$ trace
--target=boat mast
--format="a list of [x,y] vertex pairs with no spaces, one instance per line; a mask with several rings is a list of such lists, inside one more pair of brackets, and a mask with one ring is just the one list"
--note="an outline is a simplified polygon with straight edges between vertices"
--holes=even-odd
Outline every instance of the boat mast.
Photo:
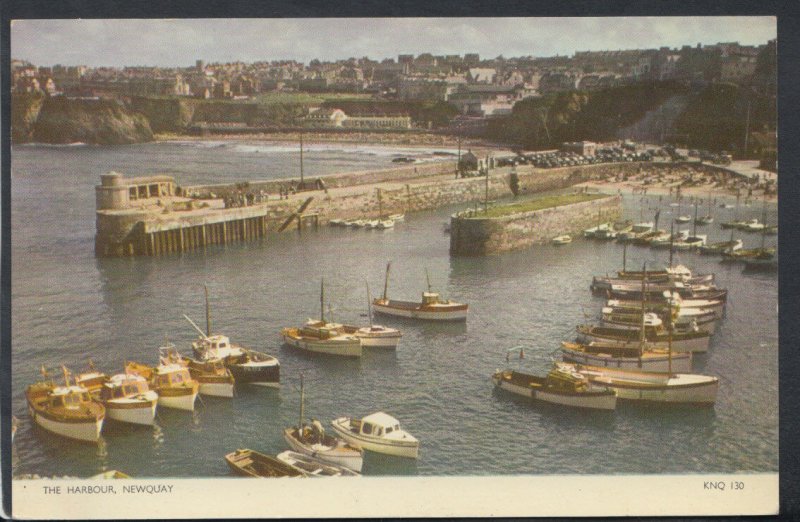
[[385,301],[387,300],[388,280],[391,262],[390,260],[387,264],[385,276],[384,290],[383,295],[383,300]]
[[696,201],[695,200],[695,205],[694,220],[692,236],[694,237],[698,236],[696,234],[696,230],[698,215],[698,206]]
[[302,131],[299,135],[300,145],[300,188],[304,190],[304,175],[303,152],[303,136]]
[[672,374],[672,338],[673,332],[672,311],[673,309],[671,299],[668,306],[668,373],[671,378]]
[[627,243],[624,243],[623,246],[623,273],[627,272],[626,271],[626,257],[627,247]]
[[324,311],[324,277],[321,281],[320,304],[320,319],[323,324],[325,324]]
[[673,266],[673,252],[674,230],[674,223],[675,222],[671,223],[670,232],[670,237],[669,260],[669,269],[671,270]]
[[428,293],[431,293],[431,287],[428,270],[429,269],[425,268],[426,278],[428,290]]
[[377,196],[379,208],[379,214],[378,219],[381,220],[383,219],[382,204],[382,198],[381,189],[377,187]]
[[765,246],[766,229],[767,231],[766,222],[766,196],[763,196],[762,224],[763,225],[761,239],[761,244],[760,248],[763,253]]
[[371,296],[368,282],[366,282],[368,309],[368,315],[370,328],[374,327],[373,326],[372,317],[371,300]]
[[646,265],[646,261],[643,265],[642,294],[641,309],[641,328],[640,333],[639,356],[639,366],[641,367],[644,345],[646,337],[645,332],[645,310],[646,290],[647,278]]
[[298,435],[302,440],[302,432],[304,424],[304,375],[301,371],[300,378],[300,411],[299,424]]
[[210,308],[209,305],[208,290],[207,285],[204,284],[205,305],[206,317],[206,336],[210,336],[211,328]]

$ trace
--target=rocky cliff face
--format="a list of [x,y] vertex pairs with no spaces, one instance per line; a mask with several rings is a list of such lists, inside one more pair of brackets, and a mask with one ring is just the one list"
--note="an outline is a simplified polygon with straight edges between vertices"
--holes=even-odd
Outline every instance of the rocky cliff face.
[[43,95],[32,94],[25,93],[12,95],[11,106],[11,139],[13,143],[24,143],[33,140],[33,127],[38,117],[45,98]]
[[58,144],[80,142],[95,144],[126,144],[143,142],[153,140],[153,135],[149,122],[143,115],[130,111],[121,102],[105,100],[78,100],[59,97],[43,99],[37,117],[33,118],[34,104],[26,111],[29,120],[33,120],[30,130],[26,131],[22,125],[25,121],[22,108],[20,108],[20,128],[16,133],[21,141],[31,141]]

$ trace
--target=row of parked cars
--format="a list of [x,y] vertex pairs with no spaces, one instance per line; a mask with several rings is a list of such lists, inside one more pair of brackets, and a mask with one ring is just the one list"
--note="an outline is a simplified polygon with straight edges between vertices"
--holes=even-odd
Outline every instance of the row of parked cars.
[[652,161],[652,155],[648,152],[637,152],[627,151],[618,147],[599,148],[594,155],[582,155],[572,152],[566,152],[562,151],[541,153],[520,154],[513,158],[502,158],[497,161],[498,167],[524,165],[532,165],[538,168],[548,168],[617,162]]

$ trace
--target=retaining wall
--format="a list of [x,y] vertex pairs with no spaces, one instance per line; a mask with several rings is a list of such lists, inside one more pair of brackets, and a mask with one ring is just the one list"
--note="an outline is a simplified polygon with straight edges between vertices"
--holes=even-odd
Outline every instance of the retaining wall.
[[554,237],[564,234],[580,235],[583,230],[597,224],[599,219],[603,221],[612,221],[618,219],[622,212],[620,196],[610,196],[605,198],[505,216],[492,218],[481,218],[479,213],[474,216],[468,211],[451,218],[450,243],[450,254],[458,256],[473,256],[490,255],[547,243]]

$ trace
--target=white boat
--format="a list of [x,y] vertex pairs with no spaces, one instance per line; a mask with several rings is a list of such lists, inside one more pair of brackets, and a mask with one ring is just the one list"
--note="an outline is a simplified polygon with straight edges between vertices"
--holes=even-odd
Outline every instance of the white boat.
[[650,246],[653,248],[670,248],[670,244],[674,246],[679,243],[686,240],[689,236],[689,230],[680,230],[675,234],[663,236],[655,239],[650,242]]
[[360,474],[347,468],[325,463],[303,454],[292,451],[285,451],[276,455],[277,459],[285,463],[301,470],[310,477],[358,477]]
[[335,465],[344,467],[357,472],[361,471],[363,464],[363,450],[333,436],[326,434],[324,428],[318,421],[313,420],[306,426],[304,414],[304,403],[305,399],[303,375],[301,373],[301,381],[300,420],[298,425],[284,429],[284,439],[292,450]]
[[387,219],[391,220],[395,222],[401,222],[405,220],[405,215],[401,213],[402,214],[394,214],[387,216]]
[[594,366],[576,365],[575,370],[584,375],[594,384],[605,387],[616,392],[619,399],[625,400],[674,404],[689,404],[707,406],[712,406],[715,402],[719,386],[719,378],[698,374],[657,372],[646,372],[605,368]]
[[[595,341],[614,342],[638,346],[641,328],[632,329],[615,325],[600,326],[590,325],[579,325],[577,328],[579,341],[585,343]],[[710,336],[708,332],[701,331],[673,333],[671,343],[673,352],[690,352],[703,353],[708,351]],[[663,327],[659,328],[646,327],[646,342],[656,348],[666,349],[669,342],[668,334]]]
[[310,319],[302,328],[283,328],[282,333],[283,340],[286,344],[304,351],[320,354],[350,357],[362,357],[362,343],[360,338],[354,335],[344,333],[343,325]]
[[125,366],[125,372],[140,375],[149,381],[150,386],[159,394],[158,406],[189,411],[194,411],[195,401],[199,391],[199,383],[191,377],[187,368],[181,365],[172,363],[168,364],[163,364],[153,367],[134,362],[126,361]]
[[[206,331],[204,332],[184,313],[184,317],[200,335],[200,338],[192,343],[193,352],[197,362],[188,366],[194,366],[196,374],[201,372],[205,374],[205,388],[208,394],[215,394],[226,397],[233,395],[233,387],[225,375],[213,366],[220,359],[233,378],[235,385],[252,385],[270,387],[280,387],[280,363],[277,358],[264,353],[255,351],[233,343],[224,335],[211,333],[211,322],[207,287],[205,290]],[[202,363],[210,363],[211,367],[206,366]]]
[[531,399],[567,407],[606,410],[614,410],[616,406],[616,393],[603,387],[592,385],[587,378],[563,363],[555,363],[553,368],[545,378],[511,370],[497,371],[492,376],[493,383],[500,389]]
[[402,337],[402,333],[398,329],[375,324],[373,323],[372,312],[372,300],[368,284],[367,285],[367,298],[369,326],[360,327],[351,325],[342,325],[343,332],[358,337],[361,341],[362,347],[375,348],[379,348],[396,349]]
[[572,240],[571,236],[567,235],[561,235],[554,237],[551,241],[552,244],[557,245],[562,245],[567,244],[572,242]]
[[597,233],[602,231],[606,231],[612,228],[612,223],[602,223],[598,225],[584,230],[584,238],[593,238],[597,237]]
[[88,390],[84,387],[70,383],[67,370],[64,368],[65,385],[59,386],[49,379],[43,368],[42,373],[45,380],[31,385],[26,390],[26,397],[29,414],[34,422],[47,431],[67,438],[84,441],[95,442],[99,439],[105,417],[105,409],[102,404],[92,399]]
[[105,382],[100,390],[99,397],[105,408],[108,418],[116,421],[141,425],[153,425],[159,397],[155,391],[150,390],[146,379],[138,374],[114,374]]
[[379,220],[364,220],[364,222],[363,227],[367,229],[377,229],[380,222]]
[[375,228],[380,229],[389,229],[394,227],[395,223],[393,220],[389,219],[384,219],[379,221]]
[[164,364],[174,363],[188,368],[190,374],[199,384],[199,393],[203,395],[227,398],[233,398],[235,381],[230,370],[226,368],[224,361],[220,358],[208,358],[201,360],[195,360],[178,353],[173,344],[169,343],[168,345],[160,348],[159,360]]
[[675,222],[680,223],[687,223],[691,221],[691,216],[687,215],[681,215],[675,218]]
[[330,226],[337,226],[339,227],[346,226],[346,224],[345,220],[341,219],[332,219],[328,222]]
[[415,302],[388,299],[387,294],[390,262],[387,266],[383,297],[374,299],[372,305],[375,313],[406,318],[415,319],[441,321],[463,321],[467,320],[468,305],[441,299],[439,294],[431,291],[430,283],[428,280],[428,292],[422,291],[422,301]]
[[419,441],[409,433],[402,429],[397,419],[383,412],[377,412],[360,419],[355,419],[347,417],[341,417],[332,421],[333,429],[341,438],[355,446],[371,451],[400,457],[417,458],[419,450]]
[[707,235],[694,234],[696,235],[689,236],[685,239],[683,241],[677,242],[672,247],[679,250],[688,250],[700,247],[706,244]]
[[345,222],[346,226],[354,228],[363,228],[365,225],[366,221],[364,220],[351,220]]
[[758,219],[751,219],[739,227],[742,230],[749,232],[756,232],[763,231],[765,227],[764,223],[759,222]]

